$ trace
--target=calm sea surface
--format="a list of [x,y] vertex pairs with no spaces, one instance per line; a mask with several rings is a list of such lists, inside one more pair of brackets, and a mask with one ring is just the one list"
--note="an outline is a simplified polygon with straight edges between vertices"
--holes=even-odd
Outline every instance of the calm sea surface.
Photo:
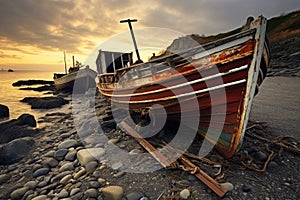
[[53,72],[29,71],[2,72],[0,70],[0,103],[9,107],[10,113],[10,119],[18,118],[21,114],[26,113],[31,114],[35,116],[36,120],[40,117],[44,116],[50,110],[37,109],[39,110],[31,110],[30,105],[20,102],[24,97],[32,97],[49,96],[49,94],[45,96],[45,92],[39,92],[27,90],[19,90],[19,88],[24,87],[37,87],[41,85],[14,87],[13,88],[12,83],[16,82],[19,80],[53,80]]

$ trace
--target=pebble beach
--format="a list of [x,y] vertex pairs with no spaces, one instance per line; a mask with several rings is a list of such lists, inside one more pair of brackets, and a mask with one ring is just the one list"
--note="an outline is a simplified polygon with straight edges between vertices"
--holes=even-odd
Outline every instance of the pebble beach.
[[[179,169],[164,169],[150,156],[140,156],[146,152],[135,140],[120,129],[114,120],[110,106],[95,88],[86,92],[83,96],[77,97],[70,94],[56,94],[57,100],[63,108],[54,110],[38,118],[28,114],[22,115],[17,119],[0,123],[1,136],[0,155],[0,199],[31,199],[35,200],[50,199],[95,199],[116,200],[125,199],[129,200],[188,199],[219,199],[213,192],[192,175]],[[298,52],[294,52],[289,58],[284,52],[275,54],[273,62],[278,64],[271,68],[258,96],[254,100],[250,121],[243,146],[237,155],[233,159],[225,160],[214,151],[209,154],[208,158],[213,164],[206,163],[202,160],[195,161],[211,175],[218,174],[219,168],[215,166],[217,162],[221,167],[221,175],[218,180],[228,191],[223,199],[299,199],[299,186],[300,176],[296,166],[300,165],[300,158],[298,153],[282,147],[272,146],[272,150],[275,155],[266,167],[266,170],[258,171],[264,168],[264,164],[271,154],[270,149],[266,148],[266,144],[272,143],[273,139],[283,135],[290,137],[286,144],[292,144],[296,151],[300,147],[299,122],[299,96],[300,70]],[[128,151],[128,157],[125,161],[112,147]],[[156,169],[152,172],[138,173],[134,172],[146,167]],[[21,133],[15,136],[7,136],[7,130]],[[286,64],[290,62],[294,64],[287,68]],[[67,100],[61,104],[61,99]],[[128,168],[128,162],[133,164]],[[299,41],[299,37],[294,40]],[[285,43],[289,44],[290,40]]]

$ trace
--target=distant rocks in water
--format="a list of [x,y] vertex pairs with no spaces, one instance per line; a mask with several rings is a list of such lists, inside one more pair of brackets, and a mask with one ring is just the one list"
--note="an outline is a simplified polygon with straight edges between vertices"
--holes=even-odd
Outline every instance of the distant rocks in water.
[[54,81],[38,80],[20,80],[12,84],[12,86],[17,87],[27,85],[25,86],[34,85],[44,85],[49,84],[53,85],[54,83]]
[[11,164],[19,161],[26,156],[28,152],[32,149],[34,142],[33,138],[31,137],[25,137],[23,138],[19,138],[12,141],[6,144],[0,145],[0,164],[3,165]]
[[34,87],[30,87],[20,88],[20,90],[30,90],[39,92],[48,91],[55,91],[54,81],[38,80],[20,80],[12,84],[14,87],[25,86],[39,85],[43,85],[44,86]]
[[14,72],[14,70],[12,69],[8,69],[8,72]]
[[33,127],[36,127],[36,121],[34,117],[32,115],[28,114],[22,114],[18,119],[14,119],[7,122],[0,123],[0,144],[7,143],[15,139],[29,136],[33,136],[39,132],[38,129],[33,129]]
[[26,103],[27,103],[32,106],[30,107],[33,109],[45,109],[58,108],[63,106],[64,105],[69,103],[69,101],[64,99],[65,98],[59,97],[25,97],[25,98],[20,101]]
[[45,86],[36,87],[32,87],[20,88],[20,90],[30,90],[39,92],[48,91],[55,91],[55,86],[53,85],[43,85]]
[[0,104],[0,120],[1,118],[5,118],[9,117],[9,108],[7,106]]

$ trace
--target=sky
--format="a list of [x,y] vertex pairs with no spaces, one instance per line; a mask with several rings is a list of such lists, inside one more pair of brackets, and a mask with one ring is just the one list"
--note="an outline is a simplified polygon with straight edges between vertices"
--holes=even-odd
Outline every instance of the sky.
[[152,52],[157,52],[165,48],[175,39],[183,35],[195,33],[209,35],[227,31],[243,25],[249,15],[256,17],[262,14],[269,18],[300,9],[300,3],[296,0],[191,0],[156,0],[148,1],[126,0],[10,0],[0,0],[0,68],[29,69],[36,69],[58,71],[63,71],[64,65],[63,52],[66,52],[68,66],[72,65],[72,56],[81,63],[93,65],[95,57],[99,49],[122,51],[135,51],[133,46],[127,23],[122,25],[119,21],[123,19],[138,19],[138,22],[133,23],[134,30],[138,45],[142,52],[143,60],[150,56]]

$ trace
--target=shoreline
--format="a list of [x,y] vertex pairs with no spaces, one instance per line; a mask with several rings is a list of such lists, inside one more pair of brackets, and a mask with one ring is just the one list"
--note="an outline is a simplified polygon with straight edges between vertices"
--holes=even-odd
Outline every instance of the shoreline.
[[[78,110],[74,109],[73,102],[52,111],[46,110],[49,114],[37,119],[39,133],[26,139],[35,143],[21,161],[8,165],[0,165],[0,199],[55,199],[97,199],[158,200],[179,198],[181,193],[190,194],[189,199],[220,199],[192,175],[179,169],[161,169],[147,173],[131,173],[123,171],[128,161],[122,159],[119,154],[107,148],[111,143],[131,154],[128,160],[137,163],[132,167],[137,171],[148,166],[158,167],[151,157],[141,158],[140,154],[146,153],[144,149],[131,137],[118,128],[111,115],[110,107],[105,100],[97,96],[95,100],[87,99],[77,99]],[[273,56],[271,60],[274,66],[270,68],[259,93],[254,99],[247,131],[241,149],[232,159],[225,160],[214,150],[206,157],[211,161],[221,167],[220,169],[201,160],[196,160],[198,166],[221,183],[225,184],[229,191],[223,199],[299,199],[300,182],[300,175],[296,166],[300,165],[300,158],[296,150],[300,148],[299,118],[299,95],[300,69],[297,65],[297,51],[287,57],[286,47],[293,41],[300,41],[300,36],[273,46]],[[96,160],[86,152],[94,148],[101,156]],[[295,152],[276,145],[282,143],[296,148]],[[273,139],[283,138],[289,140],[277,141]],[[94,94],[87,94],[87,98]],[[161,134],[166,135],[167,131]],[[293,137],[284,137],[288,135]],[[270,158],[271,162],[267,162]]]
[[[7,174],[10,178],[4,183],[0,184],[1,200],[23,192],[25,199],[32,199],[33,197],[57,199],[57,197],[74,199],[93,198],[97,197],[101,199],[106,195],[106,189],[115,194],[131,200],[129,196],[138,196],[145,199],[157,199],[162,193],[165,199],[173,193],[177,198],[183,190],[187,189],[191,194],[190,199],[217,199],[216,195],[212,193],[205,185],[186,172],[179,170],[160,169],[151,173],[140,173],[140,174],[125,172],[122,168],[125,164],[121,158],[112,163],[108,155],[116,155],[106,149],[109,142],[125,149],[129,152],[134,152],[132,159],[139,160],[139,154],[146,152],[133,138],[125,134],[117,128],[109,116],[109,105],[101,98],[96,96],[95,103],[95,112],[102,128],[104,133],[91,134],[97,129],[97,124],[93,124],[93,117],[89,109],[94,106],[93,102],[81,99],[77,102],[80,109],[87,108],[82,110],[74,110],[74,105],[68,103],[62,113],[59,109],[53,113],[38,119],[40,133],[34,136],[35,146],[21,161],[10,165],[0,165],[0,176]],[[249,159],[253,157],[252,163],[261,169],[265,158],[256,159],[257,155],[265,157],[270,154],[265,148],[265,142],[250,137],[247,133],[242,148],[234,158],[227,161],[222,158],[214,151],[209,154],[208,159],[221,164],[223,169],[224,177],[218,181],[228,184],[231,190],[223,199],[234,199],[243,197],[254,199],[266,199],[279,198],[297,199],[299,188],[300,175],[295,167],[300,164],[300,157],[284,150],[280,156],[275,157],[272,163],[273,167],[268,167],[266,173],[257,173],[242,165],[242,157]],[[266,115],[265,118],[257,118],[264,115],[268,109],[273,108],[274,105],[265,106],[274,100],[267,95],[274,97],[281,97],[272,94],[273,90],[280,92],[282,90],[298,97],[293,87],[288,91],[285,86],[291,84],[287,79],[293,82],[296,80],[295,87],[299,87],[298,82],[300,78],[292,77],[269,77],[265,81],[259,94],[254,100],[251,115],[251,121],[262,121],[267,123],[250,129],[249,131],[271,140],[286,132],[276,132],[273,124],[280,126],[280,124]],[[100,152],[104,151],[104,157],[98,160],[83,161],[79,152],[96,147]],[[206,165],[202,162],[198,162],[199,166],[212,175],[217,172],[215,167]],[[155,165],[151,159],[140,161],[136,167]],[[281,114],[276,116],[286,118],[282,110],[270,110]],[[64,155],[60,158],[57,154],[63,151]],[[74,119],[74,114],[78,116],[80,121]],[[280,104],[284,101],[274,101]],[[103,139],[104,134],[108,139]],[[297,117],[296,114],[289,117]],[[290,101],[296,100],[291,97]],[[297,110],[292,107],[296,113]],[[281,118],[279,121],[284,122]]]

